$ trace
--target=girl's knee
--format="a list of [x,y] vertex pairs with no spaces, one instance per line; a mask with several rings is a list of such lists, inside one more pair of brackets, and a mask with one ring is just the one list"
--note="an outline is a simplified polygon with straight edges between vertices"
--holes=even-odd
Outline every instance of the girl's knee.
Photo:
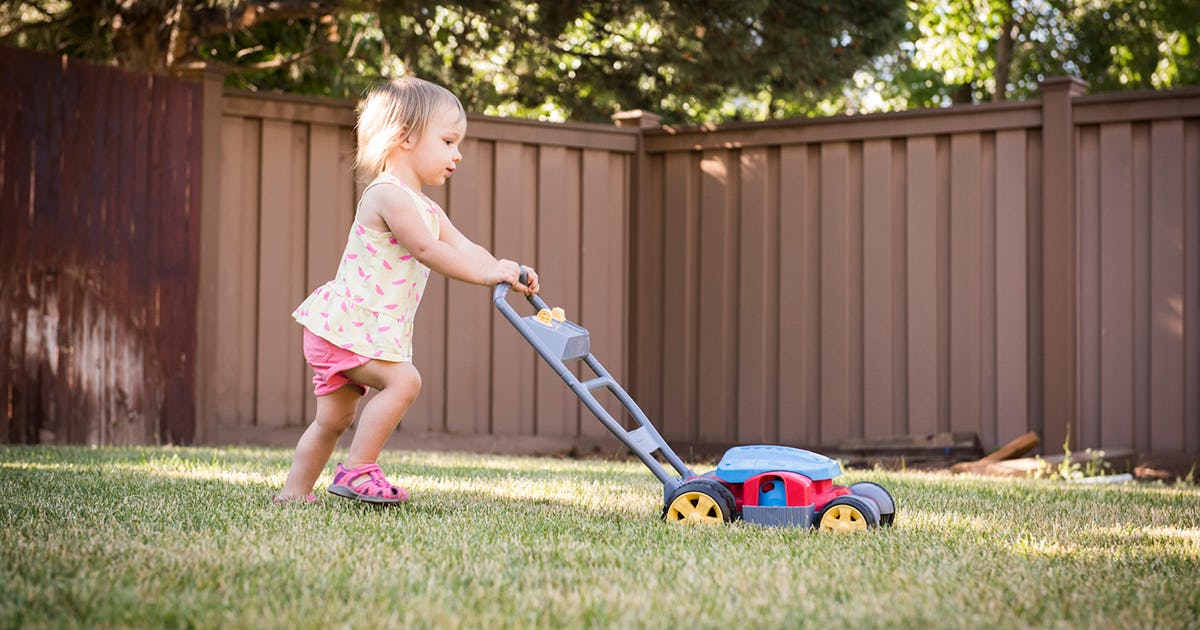
[[391,388],[402,391],[410,391],[414,396],[420,391],[422,384],[422,379],[418,370],[410,363],[398,364],[390,370],[383,389],[387,389]]
[[318,414],[316,421],[321,427],[330,432],[339,435],[343,434],[351,425],[356,417],[356,413],[352,412],[339,412],[341,413]]

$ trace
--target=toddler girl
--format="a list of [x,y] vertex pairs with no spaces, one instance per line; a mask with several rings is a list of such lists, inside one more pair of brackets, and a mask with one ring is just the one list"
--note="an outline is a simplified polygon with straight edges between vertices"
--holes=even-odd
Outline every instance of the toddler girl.
[[369,386],[379,391],[364,408],[345,461],[337,465],[329,493],[372,503],[399,503],[408,500],[408,491],[389,482],[376,462],[384,444],[420,392],[420,375],[410,361],[413,319],[431,269],[456,280],[489,286],[505,281],[526,295],[539,292],[538,274],[528,267],[527,285],[519,283],[520,265],[508,260],[500,260],[459,232],[439,206],[419,191],[423,185],[444,185],[462,159],[459,148],[466,131],[466,112],[458,99],[443,87],[412,77],[393,80],[369,92],[358,108],[356,169],[372,179],[363,193],[335,279],[316,289],[292,314],[304,328],[304,355],[312,370],[317,407],[315,419],[300,438],[286,482],[275,502],[316,501],[311,491],[340,437],[355,419],[359,401]]

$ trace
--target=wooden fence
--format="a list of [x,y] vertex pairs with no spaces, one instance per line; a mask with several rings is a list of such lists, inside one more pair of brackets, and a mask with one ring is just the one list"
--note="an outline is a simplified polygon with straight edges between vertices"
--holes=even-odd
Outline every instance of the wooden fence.
[[194,366],[199,213],[200,87],[193,82],[135,74],[11,48],[0,48],[0,293],[0,441],[17,442],[136,444],[192,441],[195,423]]
[[1058,451],[1070,434],[1072,448],[1134,449],[1141,452],[1200,454],[1200,90],[1156,94],[1081,96],[1077,81],[1049,82],[1042,101],[895,114],[648,132],[645,137],[646,187],[635,225],[633,347],[637,391],[670,438],[682,443],[719,444],[755,442],[836,446],[844,438],[971,431],[989,448],[1030,430],[1041,433],[1048,451]]
[[[682,453],[756,441],[826,448],[848,438],[970,430],[989,448],[1030,429],[1039,432],[1049,453],[1063,445],[1200,457],[1200,91],[1087,96],[1078,81],[1048,81],[1040,101],[877,115],[664,129],[632,117],[632,129],[471,117],[462,166],[447,186],[428,190],[466,234],[503,256],[535,264],[543,274],[545,298],[591,330],[593,349]],[[313,400],[291,308],[334,272],[360,188],[351,178],[353,103],[225,91],[214,75],[175,93],[177,82],[112,74],[90,88],[45,86],[5,102],[1,154],[5,223],[0,245],[6,272],[2,346],[8,353],[0,387],[9,396],[4,436],[10,441],[184,441],[292,444],[313,414]],[[425,388],[395,440],[398,445],[546,452],[613,442],[491,307],[488,289],[433,278],[423,302],[414,354]],[[82,394],[52,390],[55,355],[78,362],[67,381],[105,402],[78,407],[89,426],[125,414],[138,429],[124,436],[66,425],[58,406]],[[64,148],[41,162],[22,157],[26,128],[95,148],[99,159],[73,162],[79,153]],[[147,125],[74,124],[97,108],[132,110]],[[177,169],[166,151],[193,156],[196,136],[204,140],[198,168]],[[26,104],[77,93],[97,95],[53,104],[38,118]],[[52,249],[50,235],[71,225],[71,253]],[[88,175],[59,189],[47,184],[46,172]],[[182,402],[179,384],[195,380],[195,418]],[[149,86],[149,98],[106,87],[106,81]],[[159,136],[169,110],[188,132]],[[170,336],[189,326],[195,331],[196,351]],[[37,297],[67,280],[71,299]],[[107,248],[82,237],[105,229]],[[133,199],[143,180],[154,200]]]
[[[309,372],[301,353],[301,330],[288,315],[310,290],[331,278],[346,240],[359,188],[351,174],[354,116],[351,102],[224,92],[217,77],[208,79],[209,111],[218,115],[205,123],[211,154],[220,155],[206,175],[205,190],[217,192],[206,201],[203,233],[198,384],[202,440],[213,442],[293,443],[315,412]],[[628,288],[625,281],[631,168],[639,140],[638,131],[598,125],[554,125],[470,116],[460,169],[446,186],[427,190],[466,235],[501,256],[537,265],[546,281],[546,297],[592,331],[594,351],[617,376],[626,373]],[[424,388],[395,439],[398,444],[535,451],[563,449],[604,436],[600,423],[581,420],[579,405],[557,376],[537,364],[529,347],[493,312],[490,289],[448,281],[434,275],[422,300],[413,360],[423,374]]]

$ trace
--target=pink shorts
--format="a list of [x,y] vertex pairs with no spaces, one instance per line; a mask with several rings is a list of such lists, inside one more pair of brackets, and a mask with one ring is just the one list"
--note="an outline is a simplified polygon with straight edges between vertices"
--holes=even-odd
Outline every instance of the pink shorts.
[[372,359],[362,356],[340,347],[304,328],[303,352],[306,360],[314,372],[313,381],[315,395],[322,396],[333,392],[347,384],[351,384],[366,392],[366,386],[353,381],[342,372],[365,364]]

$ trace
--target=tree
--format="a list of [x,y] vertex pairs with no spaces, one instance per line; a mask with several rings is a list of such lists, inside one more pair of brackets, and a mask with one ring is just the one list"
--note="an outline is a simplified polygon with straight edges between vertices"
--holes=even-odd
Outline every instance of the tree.
[[1074,76],[1085,79],[1095,91],[1160,88],[1200,84],[1200,3],[1187,0],[910,0],[908,22],[896,52],[877,59],[870,70],[861,71],[843,95],[824,104],[827,109],[887,110],[1022,98],[1037,95],[1039,82],[1049,76]]
[[202,62],[230,71],[230,84],[250,89],[281,89],[296,92],[354,98],[379,78],[410,72],[450,85],[472,110],[557,119],[606,120],[616,110],[642,108],[660,112],[668,121],[750,119],[789,115],[839,89],[854,71],[892,48],[905,20],[904,0],[633,0],[617,3],[594,0],[471,0],[431,3],[412,0],[121,0],[22,0],[0,10],[0,41],[114,63],[132,69],[167,73]]

